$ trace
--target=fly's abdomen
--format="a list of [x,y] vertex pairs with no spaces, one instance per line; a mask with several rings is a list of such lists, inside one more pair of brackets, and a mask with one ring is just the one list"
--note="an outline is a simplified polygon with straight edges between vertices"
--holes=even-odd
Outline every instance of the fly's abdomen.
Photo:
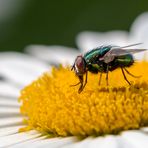
[[134,62],[134,59],[132,55],[130,54],[126,54],[128,55],[118,56],[115,60],[115,62],[118,66],[123,67],[127,67],[131,66]]

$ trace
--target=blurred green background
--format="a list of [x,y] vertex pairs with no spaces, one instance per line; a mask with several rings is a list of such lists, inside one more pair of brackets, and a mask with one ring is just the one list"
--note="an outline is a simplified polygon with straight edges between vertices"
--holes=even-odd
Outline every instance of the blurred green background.
[[[129,30],[132,23],[138,15],[143,12],[148,11],[148,0],[126,0],[122,1],[118,0],[94,0],[90,1],[86,0],[63,0],[61,1],[55,0],[0,0],[0,14],[3,8],[3,15],[0,15],[0,51],[13,50],[22,51],[24,47],[30,44],[63,45],[74,47],[76,47],[75,40],[76,35],[80,32],[85,30],[98,31],[105,31],[117,29],[124,30]],[[2,5],[7,2],[4,7]]]

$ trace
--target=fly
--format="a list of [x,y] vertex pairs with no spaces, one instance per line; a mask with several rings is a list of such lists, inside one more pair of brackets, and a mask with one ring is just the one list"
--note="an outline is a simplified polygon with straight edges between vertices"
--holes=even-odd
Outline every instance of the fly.
[[[109,85],[108,80],[108,75],[109,71],[112,71],[118,68],[120,68],[125,79],[130,86],[131,84],[125,74],[125,72],[133,77],[137,78],[140,76],[135,76],[129,72],[126,68],[126,67],[130,67],[134,62],[133,54],[147,50],[145,49],[127,49],[128,47],[135,46],[140,44],[142,43],[136,43],[138,44],[134,44],[122,47],[109,45],[107,46],[101,46],[89,51],[83,55],[78,55],[76,58],[71,70],[75,70],[74,71],[76,75],[79,79],[79,82],[76,84],[70,86],[76,86],[80,84],[80,86],[78,92],[79,93],[81,93],[85,87],[87,83],[87,79],[88,71],[95,74],[100,73],[99,86],[101,83],[102,73],[106,73],[106,81],[107,85]],[[84,78],[84,74],[85,76],[85,81]]]

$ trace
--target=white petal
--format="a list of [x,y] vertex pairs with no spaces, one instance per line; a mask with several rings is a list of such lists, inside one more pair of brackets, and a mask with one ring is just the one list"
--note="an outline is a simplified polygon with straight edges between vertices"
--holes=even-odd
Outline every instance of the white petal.
[[38,147],[38,146],[40,142],[41,141],[46,138],[46,136],[42,136],[40,137],[29,139],[28,140],[23,142],[23,141],[18,143],[18,144],[11,145],[11,148],[25,148],[29,147],[33,148]]
[[30,132],[19,133],[7,136],[1,137],[0,138],[1,143],[0,141],[0,147],[4,147],[13,145],[14,144],[15,144],[29,140],[39,137],[41,134],[35,131],[28,131]]
[[15,126],[3,128],[0,129],[0,137],[9,135],[18,133],[18,130],[23,127],[25,127],[21,125],[19,126]]
[[0,81],[0,96],[3,97],[7,97],[16,98],[16,100],[19,95],[20,89],[19,89],[12,84],[8,83],[9,82],[4,82]]
[[39,58],[40,59],[41,59],[54,64],[72,64],[74,61],[75,57],[79,54],[78,50],[75,50],[77,49],[61,46],[52,46],[36,45],[31,45],[26,48],[26,50],[27,52]]
[[101,45],[111,45],[109,44],[113,45],[124,46],[129,44],[128,33],[125,31],[120,31],[114,30],[116,31],[111,31],[103,33],[104,32],[92,32],[86,31],[79,34],[78,35],[76,39],[78,47],[84,52],[85,52]]
[[89,148],[117,148],[118,146],[117,141],[115,136],[112,136],[108,135],[110,136],[101,137],[101,136],[97,138],[89,137],[81,141],[74,144],[69,145],[66,147],[63,148],[84,148],[82,147]]
[[32,80],[34,80],[40,75],[44,72],[50,69],[50,67],[46,64],[30,56],[28,56],[24,54],[13,52],[5,52],[0,54],[0,66],[1,70],[0,71],[0,75],[1,75],[12,82],[13,82],[19,85],[23,86],[28,84],[31,83]]
[[76,140],[77,139],[73,137],[63,138],[49,138],[41,137],[39,138],[33,139],[28,141],[24,143],[19,143],[21,144],[14,145],[14,148],[21,148],[32,147],[37,148],[35,147],[40,148],[56,148],[65,147],[63,146],[68,145],[75,142]]
[[89,148],[93,147],[94,148],[100,147],[101,148],[109,148],[107,147],[113,148],[117,148],[118,146],[116,136],[112,136],[108,135],[110,136],[96,138],[96,139],[92,141],[89,145]]
[[9,98],[0,97],[0,106],[7,106],[12,107],[10,106],[15,107],[19,107],[20,105],[20,103],[18,103],[17,99],[7,99]]
[[20,113],[20,109],[17,107],[13,108],[15,107],[0,107],[0,118],[1,116],[5,116],[10,115],[8,116],[19,115]]
[[22,123],[22,119],[23,121],[22,117],[11,117],[9,118],[0,118],[0,128],[3,127],[7,127],[13,125],[23,124]]
[[88,144],[89,145],[91,141],[93,141],[94,138],[90,137],[89,137],[81,141],[79,141],[77,142],[64,147],[65,148],[84,148],[82,147],[88,148]]
[[128,142],[132,145],[133,145],[134,148],[147,148],[148,146],[148,135],[137,130],[138,131],[134,130],[136,131],[131,131],[123,132],[121,135],[123,139],[127,140],[127,142]]
[[141,130],[148,133],[148,127],[143,127]]
[[138,16],[134,22],[131,27],[130,34],[131,40],[133,40],[135,42],[141,42],[144,44],[140,46],[143,47],[148,47],[148,12],[146,12]]
[[[143,48],[148,49],[148,12],[147,12],[145,13],[144,13],[137,17],[137,18],[134,22],[131,27],[130,36],[130,38],[131,42],[138,43],[144,43],[141,45],[137,47],[139,48]],[[148,50],[147,52],[143,52],[135,55],[135,58],[141,60],[144,58],[147,60],[148,60]]]
[[118,137],[117,135],[116,141],[117,139],[117,144],[119,148],[136,148],[131,144],[127,141],[127,140],[123,138],[119,135]]

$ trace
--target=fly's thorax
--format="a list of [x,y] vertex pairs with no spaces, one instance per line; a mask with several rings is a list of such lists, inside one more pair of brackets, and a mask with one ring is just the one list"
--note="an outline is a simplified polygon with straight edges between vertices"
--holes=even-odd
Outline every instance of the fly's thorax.
[[104,56],[108,51],[111,51],[109,50],[113,47],[111,46],[102,46],[98,47],[94,49],[87,52],[84,56],[84,58],[88,65],[88,63],[96,63],[99,59],[100,58]]

